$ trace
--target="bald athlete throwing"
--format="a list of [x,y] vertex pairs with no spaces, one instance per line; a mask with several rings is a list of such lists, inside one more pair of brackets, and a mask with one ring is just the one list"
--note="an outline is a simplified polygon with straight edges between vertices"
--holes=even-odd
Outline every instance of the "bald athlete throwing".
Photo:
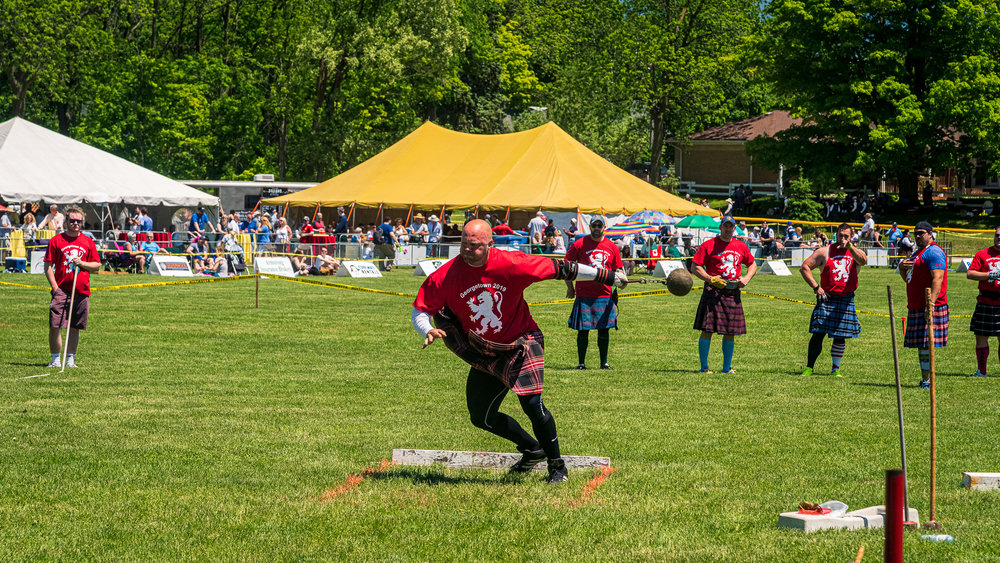
[[[566,481],[568,477],[565,464],[561,457],[554,420],[541,399],[544,363],[544,338],[529,311],[522,292],[530,285],[545,279],[594,281],[623,288],[627,283],[623,274],[582,264],[493,248],[492,232],[488,223],[477,219],[466,224],[462,234],[460,256],[450,260],[432,273],[421,286],[413,306],[412,324],[424,339],[424,347],[439,339],[470,367],[466,388],[467,407],[474,425],[513,442],[523,456],[510,470],[515,473],[528,473],[539,463],[547,459],[550,484]],[[535,436],[528,433],[511,417],[499,412],[500,405],[509,390],[513,390],[531,423]]]

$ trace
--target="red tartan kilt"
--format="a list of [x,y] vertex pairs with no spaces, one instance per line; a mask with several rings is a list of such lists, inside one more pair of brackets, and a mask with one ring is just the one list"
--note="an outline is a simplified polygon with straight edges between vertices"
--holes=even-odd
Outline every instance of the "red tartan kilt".
[[725,335],[739,335],[746,334],[746,324],[739,290],[717,289],[706,283],[698,307],[693,328],[697,330]]

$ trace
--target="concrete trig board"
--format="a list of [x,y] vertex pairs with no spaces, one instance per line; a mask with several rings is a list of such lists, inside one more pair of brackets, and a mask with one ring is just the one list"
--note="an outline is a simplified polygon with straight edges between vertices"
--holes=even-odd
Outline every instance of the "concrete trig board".
[[972,258],[962,258],[956,270],[957,273],[964,273],[968,271],[971,264]]
[[31,255],[30,268],[29,273],[34,274],[44,274],[44,261],[45,251],[32,250]]
[[383,276],[376,265],[371,262],[355,261],[343,261],[335,274],[340,277],[367,278],[379,278]]
[[678,260],[660,260],[656,262],[656,266],[652,274],[652,277],[657,278],[666,278],[673,270],[680,269],[685,269],[683,262]]
[[178,256],[158,255],[153,254],[149,270],[150,274],[168,277],[192,277],[193,275],[186,258]]
[[[779,514],[778,526],[802,531],[806,533],[827,529],[845,529],[849,530],[869,528],[875,529],[884,527],[885,507],[881,505],[848,512],[840,516],[820,515],[808,515],[800,514],[796,511]],[[919,522],[919,517],[916,509],[910,507],[907,521]]]
[[414,271],[414,276],[428,276],[444,264],[448,260],[438,259],[433,259],[429,260],[419,261]]
[[786,264],[782,261],[774,260],[770,260],[764,262],[759,269],[760,273],[765,274],[771,274],[779,276],[792,276]]
[[[401,449],[393,449],[392,456],[392,462],[402,465],[428,466],[440,463],[447,467],[462,468],[508,469],[522,457],[521,453],[507,453],[437,450]],[[576,456],[567,456],[562,456],[568,469],[580,469],[610,467],[610,458],[606,457]],[[535,466],[535,470],[547,469],[547,462],[542,462]]]
[[963,487],[975,490],[995,490],[1000,489],[1000,473],[966,472],[963,475]]
[[282,256],[278,257],[256,257],[254,263],[255,271],[260,274],[271,274],[289,277],[293,277],[297,274],[292,268],[289,257]]

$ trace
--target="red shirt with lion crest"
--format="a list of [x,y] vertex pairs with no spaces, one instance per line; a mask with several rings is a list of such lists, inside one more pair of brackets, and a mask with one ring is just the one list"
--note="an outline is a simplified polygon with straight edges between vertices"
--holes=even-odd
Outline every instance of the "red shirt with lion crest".
[[446,307],[458,316],[457,320],[466,331],[474,332],[485,340],[507,344],[516,340],[527,332],[538,330],[538,326],[531,316],[523,294],[525,288],[538,281],[554,278],[556,273],[552,260],[541,256],[527,255],[518,251],[505,251],[491,248],[486,264],[481,267],[471,267],[459,256],[448,261],[430,275],[421,286],[413,304],[414,308],[432,315]]
[[[581,263],[604,269],[617,270],[622,268],[623,264],[620,252],[616,245],[605,238],[595,242],[589,235],[575,241],[566,252],[565,259],[568,261]],[[577,281],[575,290],[577,296],[584,298],[608,298],[612,296],[612,288],[596,281]]]

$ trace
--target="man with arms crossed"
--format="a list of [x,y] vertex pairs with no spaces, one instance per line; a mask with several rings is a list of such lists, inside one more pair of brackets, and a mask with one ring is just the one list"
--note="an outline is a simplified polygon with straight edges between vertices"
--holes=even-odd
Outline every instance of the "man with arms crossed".
[[[54,236],[49,242],[44,259],[45,273],[51,288],[49,342],[51,357],[50,367],[61,367],[60,352],[62,348],[61,330],[69,326],[66,367],[76,367],[75,358],[79,337],[79,331],[86,328],[89,311],[89,275],[100,270],[100,258],[95,244],[90,237],[81,236],[84,217],[83,211],[79,207],[71,206],[66,209],[65,231]],[[81,270],[77,276],[75,288],[73,284],[75,267]],[[71,296],[74,292],[73,311],[69,311]]]
[[[946,347],[949,327],[949,311],[947,301],[947,257],[941,248],[934,243],[933,228],[929,222],[921,221],[914,226],[914,238],[917,248],[914,253],[899,263],[899,271],[906,284],[908,311],[903,346],[910,348],[917,348],[922,376],[920,387],[930,389],[930,345],[937,347]],[[930,343],[929,332],[925,316],[926,297],[925,292],[926,288],[931,288],[931,300],[933,307],[934,342]]]
[[[529,285],[545,279],[596,280],[607,285],[626,286],[624,275],[566,261],[495,249],[489,224],[482,220],[471,220],[463,230],[459,256],[445,263],[426,279],[419,290],[411,316],[414,327],[424,339],[424,347],[441,338],[447,347],[471,366],[466,385],[467,406],[474,425],[515,443],[523,457],[510,469],[515,473],[529,473],[535,465],[547,459],[550,484],[568,479],[565,463],[561,458],[554,419],[542,402],[544,358],[544,339],[525,302],[523,292]],[[512,418],[499,412],[500,405],[509,390],[513,390],[532,425],[534,438]]]
[[[740,289],[746,286],[757,272],[757,266],[746,244],[733,238],[736,225],[732,217],[727,216],[720,222],[720,235],[700,245],[692,261],[694,275],[705,282],[695,319],[694,328],[701,331],[698,348],[701,365],[700,373],[710,373],[708,362],[712,333],[723,334],[723,373],[735,374],[732,363],[736,335],[747,333],[741,300]],[[746,276],[741,276],[743,264],[748,266]]]
[[1000,226],[995,231],[993,245],[977,252],[974,256],[967,273],[967,279],[978,281],[979,294],[970,325],[970,330],[975,333],[977,369],[973,376],[980,377],[987,377],[987,362],[989,354],[989,337],[1000,337]]
[[[577,342],[579,364],[576,369],[586,369],[585,359],[589,341],[589,332],[595,328],[598,332],[598,344],[601,369],[611,369],[607,362],[611,327],[617,329],[617,308],[612,296],[612,291],[608,286],[590,281],[577,281],[575,288],[572,281],[567,280],[567,298],[575,298],[569,321],[569,328],[578,331]],[[565,256],[566,260],[605,269],[616,271],[624,268],[619,249],[604,237],[604,219],[595,215],[590,222],[591,235],[576,240],[567,251]]]
[[[817,296],[817,303],[812,314],[810,325],[811,338],[808,346],[807,368],[803,371],[802,376],[812,375],[815,363],[822,350],[823,337],[829,335],[833,340],[831,347],[832,375],[841,377],[840,366],[846,344],[845,339],[859,337],[861,330],[854,304],[854,293],[858,285],[858,270],[867,263],[867,255],[852,244],[853,228],[845,223],[838,226],[836,244],[819,248],[803,262],[800,268],[800,274]],[[821,269],[820,283],[816,283],[812,271],[815,267]]]

